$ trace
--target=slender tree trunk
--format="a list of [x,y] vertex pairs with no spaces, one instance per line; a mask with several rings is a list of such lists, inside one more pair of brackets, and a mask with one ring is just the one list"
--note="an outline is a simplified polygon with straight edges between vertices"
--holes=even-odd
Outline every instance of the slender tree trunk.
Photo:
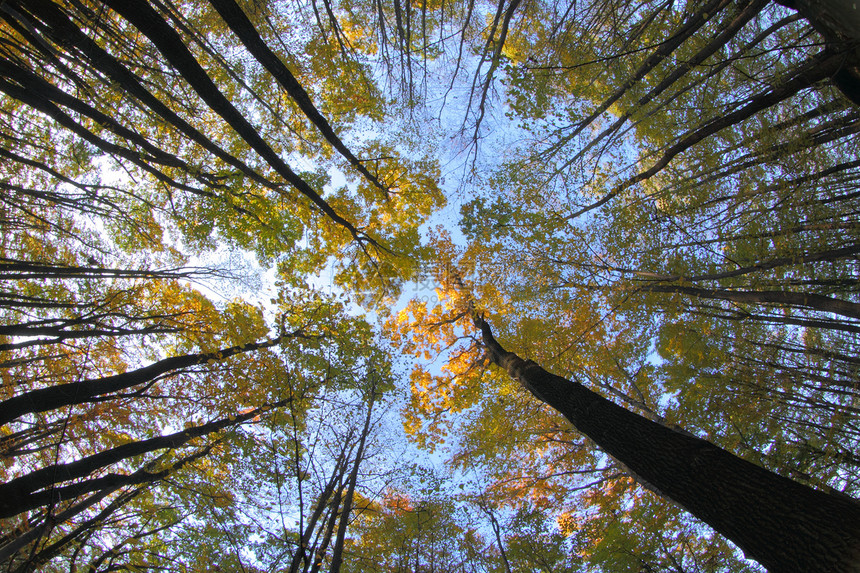
[[[333,536],[337,521],[341,502],[344,498],[344,485],[346,484],[341,483],[331,504],[331,509],[324,531],[320,531],[317,538],[318,540],[312,552],[314,556],[312,565],[310,569],[310,573],[318,573],[322,565],[327,550]],[[319,535],[323,537],[319,541]],[[304,571],[308,570],[306,566]]]
[[479,508],[488,518],[495,537],[502,563],[504,567],[505,573],[513,573],[507,555],[501,533],[501,528],[493,511],[485,501],[482,496],[481,502],[478,505]]
[[262,176],[238,159],[225,151],[179,116],[140,84],[137,77],[93,40],[87,36],[50,0],[27,0],[26,6],[17,5],[19,10],[28,10],[50,25],[55,40],[62,44],[72,44],[84,54],[93,66],[193,141],[217,157],[234,167],[253,180],[272,190],[278,190],[278,185]]
[[787,291],[750,291],[719,289],[714,289],[677,285],[643,285],[637,289],[648,292],[678,293],[699,298],[713,299],[752,304],[771,303],[812,309],[856,319],[860,318],[860,304],[813,293],[803,293]]
[[[40,567],[44,565],[54,558],[71,543],[96,529],[110,516],[141,493],[147,489],[148,483],[116,497],[101,511],[75,528],[60,539],[50,545],[39,550],[36,554],[32,555],[13,572],[16,573],[29,573],[33,571],[38,571]],[[111,492],[106,490],[104,494],[100,493],[93,496],[104,497]]]
[[372,175],[352,153],[337,135],[329,123],[312,102],[310,96],[276,54],[267,46],[241,8],[234,0],[209,0],[233,32],[238,36],[249,51],[270,73],[297,104],[309,120],[316,126],[327,141],[365,177],[376,186],[385,191],[384,187],[376,176]]
[[201,450],[179,460],[169,467],[160,471],[152,471],[148,464],[139,470],[127,476],[114,476],[115,479],[101,480],[105,488],[100,489],[94,494],[68,508],[55,516],[47,516],[43,522],[17,537],[0,548],[0,562],[4,562],[21,549],[38,538],[55,525],[64,523],[73,517],[86,510],[125,485],[142,485],[146,487],[165,478],[171,473],[181,468],[185,465],[207,455],[213,446],[209,445]]
[[29,530],[0,548],[0,561],[6,561],[21,549],[35,540],[48,531],[52,525],[66,521],[96,504],[103,499],[120,488],[122,484],[117,484],[104,489],[67,509],[53,518],[45,521],[41,524]]
[[344,218],[278,155],[244,116],[224,95],[218,88],[178,35],[148,3],[138,0],[103,0],[106,4],[139,29],[156,47],[170,64],[176,69],[213,111],[220,115],[276,172],[315,204],[325,215],[348,231],[353,238],[358,239],[363,237],[359,230],[349,221]]
[[371,386],[367,412],[356,455],[349,478],[348,487],[342,510],[329,572],[334,573],[339,573],[341,565],[346,532],[352,507],[353,498],[358,478],[358,471],[364,455],[366,440],[371,428],[371,420],[373,408],[376,397],[376,384],[374,380]]
[[45,262],[17,260],[4,257],[0,259],[0,280],[14,281],[28,279],[95,279],[128,278],[179,279],[191,278],[195,273],[190,270],[185,271],[180,268],[160,270],[130,269],[108,268],[93,266],[86,267],[54,264]]
[[668,39],[660,44],[639,67],[630,78],[585,119],[578,123],[573,132],[564,138],[563,144],[571,140],[599,117],[624,95],[634,84],[643,78],[658,65],[671,55],[681,44],[694,34],[708,22],[710,18],[728,6],[730,2],[723,0],[710,0],[707,4],[698,7],[696,12],[685,21],[680,28],[673,30]]
[[287,399],[254,409],[238,416],[231,416],[171,434],[124,444],[72,462],[48,466],[0,484],[0,518],[4,518],[51,503],[57,500],[66,499],[110,486],[142,483],[159,474],[145,468],[131,475],[111,474],[66,486],[56,487],[59,483],[87,476],[101,469],[124,460],[158,450],[178,447],[192,440],[242,423],[270,409],[284,406],[292,400]]
[[568,221],[602,206],[632,186],[647,180],[663,170],[674,158],[702,141],[727,128],[745,121],[759,112],[775,105],[822,80],[830,78],[842,67],[842,57],[824,49],[793,68],[790,76],[784,83],[772,87],[749,98],[745,106],[713,119],[678,138],[674,144],[667,148],[651,167],[622,181],[600,199],[565,217]]
[[[728,271],[690,276],[662,274],[643,270],[605,265],[592,265],[597,269],[630,274],[652,281],[681,281],[687,283],[693,283],[703,281],[713,281],[745,275],[786,266],[790,266],[823,261],[832,262],[854,257],[860,252],[860,242],[846,246],[819,251],[812,251],[794,256],[777,257],[769,260],[759,261],[749,265]],[[797,226],[789,231],[794,233],[817,227],[813,225]],[[769,232],[755,235],[765,237],[783,235],[788,233]],[[835,225],[821,225],[816,228],[839,228]],[[555,261],[565,265],[566,261],[555,259]],[[663,248],[673,248],[667,244]]]
[[[679,65],[664,79],[625,111],[615,122],[589,141],[571,160],[566,161],[566,165],[572,164],[582,157],[603,139],[617,132],[634,112],[641,109],[673,84],[724,46],[754,17],[759,13],[769,0],[753,0],[743,5],[739,13],[731,16],[718,35],[692,57]],[[607,101],[610,105],[616,102],[632,84],[642,78],[642,71],[646,73],[665,59],[670,50],[676,50],[685,39],[708,20],[709,8],[703,6],[704,13],[693,17],[688,25],[684,25],[685,32],[679,35],[674,34],[659,46],[656,51],[627,83]],[[602,113],[607,109],[606,102],[597,109]],[[593,113],[589,118],[591,124],[599,115]],[[724,6],[722,2],[714,8],[720,12]],[[575,132],[581,131],[584,125],[580,125]],[[570,141],[569,135],[565,140]]]
[[116,375],[47,387],[27,392],[0,402],[0,426],[26,414],[43,412],[62,407],[86,403],[106,394],[123,390],[154,380],[166,374],[211,361],[220,361],[231,356],[275,346],[288,337],[303,337],[298,330],[264,342],[247,344],[225,348],[217,352],[190,354],[163,359],[150,365]]
[[551,374],[533,362],[506,350],[496,341],[488,324],[480,317],[474,316],[491,361],[504,369],[534,395],[561,413],[580,431],[628,468],[632,474],[666,498],[678,504],[738,545],[748,557],[756,560],[774,573],[831,573],[860,571],[860,504],[812,489],[739,458],[709,442],[652,422],[617,405],[573,381]]
[[297,549],[293,556],[289,570],[290,573],[297,573],[302,562],[308,563],[309,558],[307,550],[309,546],[310,540],[318,522],[330,500],[337,484],[342,482],[343,475],[348,466],[347,461],[346,447],[344,448],[336,463],[329,480],[317,500],[314,511],[309,518],[299,541],[300,545]]

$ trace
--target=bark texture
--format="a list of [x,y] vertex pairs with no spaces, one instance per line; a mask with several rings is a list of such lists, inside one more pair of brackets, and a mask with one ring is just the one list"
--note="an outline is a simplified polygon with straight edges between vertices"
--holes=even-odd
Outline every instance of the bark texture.
[[[203,437],[225,429],[236,426],[269,410],[282,407],[291,402],[290,398],[262,406],[239,415],[231,415],[208,423],[190,427],[180,432],[125,444],[70,462],[50,465],[0,484],[0,519],[11,517],[20,513],[87,493],[113,487],[151,482],[167,475],[171,470],[152,471],[145,467],[131,474],[109,473],[100,477],[91,477],[108,466],[162,449],[177,448],[196,438]],[[84,481],[62,486],[58,484],[80,478],[88,478]]]
[[619,406],[577,383],[548,372],[535,363],[506,350],[496,341],[488,324],[477,316],[474,323],[480,328],[490,359],[538,398],[560,412],[579,430],[664,497],[678,504],[739,546],[747,555],[775,573],[814,572],[829,573],[860,571],[860,504],[804,486],[737,457],[709,442],[658,424]]
[[145,367],[110,376],[51,386],[30,391],[0,402],[0,425],[6,424],[26,414],[44,412],[62,407],[86,403],[108,394],[128,389],[157,379],[169,373],[178,373],[189,367],[213,361],[220,361],[231,356],[259,350],[277,345],[287,336],[301,336],[298,330],[296,332],[258,343],[252,343],[226,348],[216,352],[190,354],[166,358]]
[[777,3],[794,9],[809,22],[824,39],[828,49],[843,56],[843,63],[839,70],[832,75],[832,80],[842,93],[856,105],[860,105],[860,7],[855,0],[777,0]]

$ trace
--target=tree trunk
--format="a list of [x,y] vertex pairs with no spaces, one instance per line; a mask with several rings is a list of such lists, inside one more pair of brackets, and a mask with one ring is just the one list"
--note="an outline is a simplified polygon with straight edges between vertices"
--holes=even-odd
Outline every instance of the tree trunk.
[[580,431],[628,468],[633,475],[666,498],[678,504],[738,545],[745,553],[775,573],[783,572],[828,573],[860,571],[860,504],[812,489],[743,460],[706,441],[652,422],[617,405],[573,381],[551,374],[530,360],[524,360],[500,346],[493,336],[489,326],[481,317],[475,317],[490,359],[538,398],[560,412]]
[[286,337],[303,336],[298,330],[261,343],[252,343],[226,348],[216,352],[189,354],[166,358],[145,367],[115,375],[46,387],[24,393],[0,402],[0,426],[26,414],[44,412],[62,407],[86,403],[106,394],[123,390],[151,381],[172,372],[178,373],[189,367],[213,361],[220,361],[231,356],[271,347],[280,343]]
[[330,573],[339,573],[342,562],[346,531],[349,523],[349,519],[352,508],[353,499],[358,479],[358,473],[360,465],[363,459],[366,441],[371,429],[371,419],[376,396],[376,383],[374,379],[371,386],[366,415],[355,458],[349,478],[346,495],[341,513],[336,539],[329,570]]
[[337,135],[329,123],[314,105],[309,95],[278,56],[268,47],[242,9],[234,0],[208,0],[232,31],[237,35],[248,50],[280,84],[307,117],[319,130],[326,140],[368,180],[384,192],[385,188],[375,175],[371,174],[367,169],[352,153]]
[[330,504],[330,500],[338,483],[342,483],[345,471],[348,468],[346,448],[344,447],[335,465],[330,478],[325,487],[318,497],[315,508],[301,534],[299,541],[299,546],[293,556],[288,573],[298,573],[300,565],[304,562],[307,565],[309,558],[307,550],[309,546],[310,540],[320,518],[323,514],[326,507]]
[[805,89],[824,79],[832,78],[843,65],[843,58],[825,49],[795,66],[788,74],[788,78],[782,83],[771,87],[748,98],[746,105],[713,119],[677,138],[674,144],[667,148],[650,168],[628,178],[616,185],[600,199],[565,217],[569,220],[575,219],[604,205],[623,192],[637,184],[650,179],[667,167],[674,158],[702,141],[731,126],[739,124],[765,109],[769,108],[790,98]]
[[845,300],[812,293],[804,293],[788,291],[750,291],[719,289],[712,289],[679,285],[644,285],[636,288],[642,291],[649,292],[678,293],[699,298],[723,300],[739,303],[754,304],[769,303],[813,309],[850,318],[860,319],[860,304]]
[[[318,531],[317,541],[312,551],[313,556],[313,562],[310,569],[310,573],[318,573],[322,565],[327,550],[333,536],[339,513],[340,505],[344,498],[344,490],[345,484],[341,483],[339,486],[334,498],[330,505],[331,507],[328,519],[325,525],[325,530]],[[304,572],[308,571],[306,566]]]
[[[150,484],[145,484],[128,492],[123,493],[115,498],[102,510],[76,527],[58,540],[32,554],[11,573],[30,573],[41,570],[43,566],[53,559],[70,544],[76,541],[80,541],[82,537],[96,530],[110,516],[148,488]],[[111,492],[106,490],[94,495],[92,499],[99,495],[101,500]],[[0,562],[4,557],[0,555]]]
[[28,0],[26,6],[18,5],[19,11],[29,11],[48,24],[55,41],[62,45],[71,45],[77,48],[89,61],[98,70],[190,139],[226,163],[240,170],[244,175],[270,189],[277,191],[280,186],[259,174],[239,159],[228,153],[188,123],[145,88],[134,74],[81,30],[50,0]]
[[821,34],[830,50],[845,55],[844,64],[833,77],[833,83],[854,103],[860,106],[860,8],[855,0],[776,0],[780,4],[795,9]]
[[[165,478],[173,472],[179,470],[185,465],[209,454],[212,446],[211,444],[201,450],[180,459],[169,467],[159,471],[152,471],[150,464],[129,475],[122,476],[114,475],[100,481],[104,488],[88,490],[98,492],[77,503],[55,516],[47,515],[43,522],[0,547],[0,562],[5,562],[17,552],[42,536],[57,524],[63,524],[78,514],[86,510],[125,485],[140,485],[144,488]],[[110,504],[106,510],[110,510]]]
[[67,463],[60,463],[42,468],[0,484],[0,518],[7,518],[38,507],[110,486],[142,483],[158,473],[143,469],[131,475],[113,474],[62,487],[56,487],[62,482],[88,476],[112,464],[161,449],[176,448],[185,444],[195,438],[205,436],[227,428],[236,426],[268,410],[282,407],[291,402],[290,398],[259,407],[239,415],[233,415],[167,435],[128,443]]
[[244,116],[226,97],[218,88],[184,43],[178,33],[166,23],[148,3],[138,0],[104,0],[104,3],[130,22],[144,34],[162,54],[168,62],[213,110],[225,120],[276,172],[310,200],[330,219],[348,231],[355,240],[363,237],[359,230],[349,221],[344,218],[278,155]]

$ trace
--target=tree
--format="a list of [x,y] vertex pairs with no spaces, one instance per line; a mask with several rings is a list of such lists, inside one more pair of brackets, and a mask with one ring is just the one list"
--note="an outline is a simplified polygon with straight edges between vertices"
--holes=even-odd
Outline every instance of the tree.
[[[856,522],[851,498],[860,492],[857,450],[858,211],[856,11],[841,2],[592,2],[315,2],[295,4],[217,0],[186,2],[9,1],[0,6],[0,341],[2,446],[6,487],[22,495],[8,503],[3,547],[12,569],[214,568],[316,570],[397,567],[508,572],[533,568],[752,571],[720,533],[775,570],[785,567],[769,546],[710,500],[715,485],[734,492],[741,474],[807,501],[823,545],[848,543],[813,516],[825,507]],[[416,445],[442,453],[460,486],[479,475],[469,493],[383,477],[400,460],[385,449],[383,414],[407,391],[402,424]],[[532,383],[533,394],[491,370],[473,340],[471,303],[487,310],[484,344]],[[637,430],[612,434],[546,387],[576,397]],[[439,291],[400,310],[402,287],[432,277]],[[389,352],[396,345],[415,357],[408,390]],[[647,490],[656,488],[714,526],[719,535]],[[788,530],[791,555],[807,560],[806,540]],[[709,464],[716,478],[704,488],[692,469]],[[278,284],[260,295],[262,269],[272,270]],[[486,323],[492,323],[515,354],[502,350]],[[457,230],[445,196],[462,210]],[[327,279],[344,298],[318,293]],[[572,429],[546,403],[567,414],[580,430]],[[779,509],[749,513],[766,523]],[[434,212],[441,231],[423,225]],[[204,538],[209,550],[189,559]]]
[[856,104],[860,104],[860,91],[858,91],[858,80],[860,80],[860,69],[858,65],[856,47],[858,39],[857,30],[860,23],[860,13],[855,6],[842,2],[789,1],[780,3],[790,8],[795,9],[809,22],[824,39],[827,45],[838,51],[844,49],[847,53],[846,61],[841,69],[834,75],[833,80],[835,84],[844,94]]
[[[528,131],[521,152],[488,180],[486,194],[464,205],[464,229],[472,241],[467,252],[454,254],[455,266],[482,269],[472,277],[478,298],[524,356],[547,363],[664,425],[679,424],[765,466],[823,488],[855,493],[853,478],[836,478],[830,461],[805,455],[802,437],[828,426],[833,452],[854,441],[853,430],[838,421],[854,399],[837,386],[842,375],[853,380],[854,367],[840,362],[843,348],[854,347],[853,320],[823,301],[856,303],[851,267],[852,225],[853,169],[855,109],[823,86],[793,101],[782,99],[804,83],[799,74],[787,83],[757,67],[766,60],[784,70],[803,70],[805,49],[797,40],[810,32],[797,17],[778,12],[762,19],[763,3],[736,6],[696,5],[679,12],[662,5],[610,15],[608,5],[566,21],[559,11],[549,24],[538,15],[509,40],[511,104]],[[470,384],[463,368],[455,382],[434,382],[438,387]],[[839,475],[855,475],[850,463],[837,462]],[[418,388],[434,396],[433,384]],[[426,328],[446,318],[423,321]],[[461,397],[474,390],[458,388]]]
[[[308,290],[305,275],[326,265],[332,253],[351,250],[367,269],[364,276],[342,263],[344,282],[371,278],[370,297],[395,291],[400,271],[414,263],[407,257],[382,269],[381,256],[395,248],[408,254],[418,224],[441,196],[422,182],[420,200],[411,201],[415,161],[403,159],[382,141],[372,141],[373,159],[360,159],[338,138],[356,119],[380,121],[383,107],[368,80],[345,91],[369,102],[362,112],[351,109],[329,124],[301,82],[313,84],[314,71],[283,51],[277,57],[255,30],[270,14],[256,13],[253,25],[235,3],[219,3],[226,21],[206,2],[188,17],[173,5],[78,3],[39,1],[2,7],[2,58],[3,249],[3,454],[12,463],[4,469],[8,500],[3,515],[9,531],[0,550],[12,569],[32,570],[52,561],[98,569],[143,565],[191,515],[157,488],[190,488],[230,471],[230,451],[242,424],[277,416],[277,409],[288,409],[300,438],[306,412],[318,405],[283,393],[286,379],[346,392],[357,383],[351,373],[374,352],[367,326],[344,317],[342,304]],[[282,261],[285,271],[275,318],[243,301],[215,303],[190,286],[192,280],[225,289],[224,281],[239,282],[246,269],[189,268],[188,259],[226,244],[234,251],[251,248],[265,262]],[[289,154],[347,173],[349,185],[323,196],[327,176],[295,172],[284,158]],[[228,61],[222,54],[246,44],[252,54],[248,62]],[[391,227],[373,229],[377,219],[357,210],[357,202],[389,218]],[[282,81],[286,94],[263,92],[267,76]],[[325,92],[324,105],[337,107],[344,86]],[[368,73],[359,61],[348,62],[353,77]],[[304,38],[306,52],[320,49],[320,38]],[[303,340],[290,348],[288,332],[300,333]],[[137,515],[142,528],[129,528],[127,516]],[[268,129],[264,116],[285,130]],[[293,75],[283,61],[303,71]]]
[[[680,143],[666,140],[678,133],[666,127],[676,118],[659,115],[659,107],[647,114],[641,107],[670,83],[666,80],[646,95],[633,100],[628,112],[618,112],[622,119],[612,124],[615,130],[635,112],[642,117],[637,124],[647,142],[657,140],[656,149],[669,149],[664,155],[657,154],[656,166],[623,179],[598,201],[586,201],[581,210],[564,205],[565,198],[575,197],[576,169],[570,167],[586,157],[581,150],[575,150],[558,163],[547,165],[547,159],[565,153],[560,143],[548,147],[549,151],[531,148],[523,154],[529,160],[512,162],[492,180],[488,200],[478,199],[464,209],[466,230],[474,240],[473,249],[460,264],[466,267],[479,266],[485,274],[474,282],[481,293],[480,299],[494,301],[488,304],[499,308],[500,319],[511,325],[509,332],[517,332],[518,343],[534,358],[541,356],[564,364],[563,368],[579,373],[597,386],[651,417],[665,421],[667,416],[658,414],[657,399],[650,389],[650,384],[671,380],[670,390],[683,401],[683,412],[672,412],[673,421],[696,418],[695,431],[709,434],[718,432],[724,441],[737,443],[738,434],[746,455],[766,459],[762,452],[780,453],[773,461],[781,470],[814,482],[815,478],[788,462],[787,451],[798,436],[818,425],[825,416],[843,407],[842,397],[836,397],[823,386],[811,385],[799,376],[793,389],[778,392],[767,382],[764,363],[755,376],[734,366],[745,352],[754,353],[753,331],[757,336],[774,336],[775,329],[753,329],[745,325],[754,320],[851,332],[850,320],[792,310],[790,316],[784,316],[794,294],[781,290],[788,284],[795,285],[806,296],[803,305],[813,309],[817,298],[809,292],[819,288],[829,296],[837,290],[846,298],[854,297],[850,279],[843,280],[851,264],[847,259],[840,269],[840,253],[846,254],[851,247],[845,243],[845,251],[840,251],[841,239],[829,221],[831,214],[814,213],[828,220],[797,226],[797,209],[812,215],[811,204],[797,194],[773,199],[773,204],[786,209],[785,218],[772,223],[768,212],[757,204],[767,194],[783,187],[778,183],[770,184],[759,190],[736,192],[737,188],[746,189],[753,186],[756,177],[726,184],[726,179],[742,169],[752,170],[762,167],[761,160],[755,161],[740,153],[740,161],[732,162],[714,160],[688,159],[689,148],[680,169],[656,176],[676,159],[675,152],[710,130],[689,129],[690,139],[682,135]],[[513,102],[523,110],[521,114],[532,120],[547,114],[546,95],[535,87],[546,90],[545,71],[533,55],[524,68],[534,70],[513,78],[524,87]],[[751,386],[757,398],[766,392],[780,395],[773,400],[781,415],[792,407],[783,408],[786,401],[804,402],[803,411],[790,414],[798,423],[798,431],[766,422],[761,416],[742,418],[738,416],[741,403],[750,405],[749,410],[755,410],[755,402],[749,401]],[[797,184],[815,181],[818,190],[821,175],[828,176],[850,168],[851,160],[840,162],[842,157],[851,157],[850,132],[833,131],[828,137],[845,138],[844,150],[831,145],[813,161],[833,161],[834,166],[801,178],[796,177],[797,171],[776,171],[776,176],[785,176],[795,184],[791,191],[798,191]],[[685,330],[668,330],[657,347],[665,362],[662,370],[672,378],[652,377],[653,361],[645,356],[648,346],[647,330],[658,324],[687,325]],[[762,256],[764,243],[777,234],[781,238],[792,233],[807,233],[821,230],[830,236],[814,244],[808,241],[803,245],[780,241],[780,248],[791,246],[791,255]],[[612,172],[602,164],[592,168],[587,163],[581,171],[592,176],[586,187],[600,194]],[[784,143],[771,145],[773,135],[761,135],[742,140],[742,145],[754,145],[758,141],[764,142],[769,156],[775,159],[788,148]],[[713,337],[715,333],[727,334],[726,344],[732,346],[725,368],[720,369]],[[586,141],[581,148],[587,151],[598,142],[602,147],[594,147],[597,162],[606,148],[600,140],[614,131],[595,129],[599,136]],[[789,272],[804,264],[808,265],[805,276],[792,274],[789,282],[785,270],[779,271],[763,285],[763,275],[771,269],[794,266]],[[749,281],[756,287],[774,286],[779,292],[743,292],[743,280],[753,274],[758,275]],[[659,292],[684,293],[698,297],[678,307],[680,297],[644,296],[640,294]],[[551,351],[546,340],[541,340],[541,320],[545,331],[552,331],[563,340],[569,336],[569,343],[551,344]],[[569,135],[591,123],[587,120],[556,130],[564,135],[563,142],[573,141]],[[726,186],[711,195],[694,169],[708,169],[704,183],[714,182]],[[600,210],[598,217],[578,226],[570,223],[584,209],[590,213]],[[823,265],[814,265],[819,256],[823,260],[833,257],[833,277],[822,277]],[[836,102],[798,116],[804,121],[808,117],[820,117],[823,109],[846,109]],[[601,357],[599,351],[612,347],[621,335],[633,342]],[[605,313],[584,313],[588,318],[576,316],[585,304],[610,309]],[[836,357],[842,354],[800,343],[793,348],[807,347],[809,352]],[[712,402],[712,408],[703,408],[704,397],[709,395],[703,386],[717,394],[722,389],[722,396]],[[697,283],[709,281],[719,282],[725,291],[698,289]],[[613,104],[610,98],[588,117],[596,124],[598,116]],[[706,306],[705,297],[712,298],[724,296],[731,304]],[[730,208],[721,204],[754,197],[747,206]],[[645,131],[649,114],[669,123],[652,123],[659,128]],[[716,327],[720,319],[737,322],[738,326],[732,330]],[[541,54],[570,56],[559,48],[532,51]],[[733,154],[744,148],[735,139],[723,153]],[[764,307],[757,312],[737,303],[756,301]],[[732,371],[730,384],[720,384],[720,372]],[[703,341],[692,349],[686,343],[692,333]],[[797,334],[790,331],[790,326],[778,335],[792,341]],[[786,129],[803,126],[795,120],[787,120],[781,124]],[[783,385],[788,372],[800,373],[797,369],[790,370],[785,366],[779,376]],[[666,78],[682,78],[686,68],[681,67]],[[851,486],[837,478],[832,483],[841,489]],[[726,21],[744,23],[744,19],[734,19],[736,14],[728,14]],[[650,66],[658,64],[665,55],[647,60]],[[699,266],[698,260],[707,254],[711,262]],[[735,252],[736,240],[749,242]],[[717,118],[711,125],[718,129],[724,119]],[[728,392],[739,386],[742,392],[727,396]],[[725,60],[714,64],[713,70],[726,65]],[[712,54],[712,43],[701,57]],[[745,339],[750,346],[742,348],[738,344]],[[850,372],[852,367],[847,366],[836,371]],[[638,260],[644,261],[640,267],[630,263]],[[563,294],[559,289],[570,289],[571,295]],[[812,416],[817,416],[821,416],[811,427]],[[469,395],[467,390],[458,390],[461,396]],[[843,123],[837,119],[831,124],[836,127]],[[835,140],[823,138],[816,140],[823,143]],[[715,426],[714,419],[717,415],[723,417]],[[850,334],[842,340],[851,345]],[[732,28],[727,26],[718,29],[721,33]],[[569,96],[564,93],[557,96],[559,100]],[[660,178],[645,186],[652,177]],[[701,319],[709,322],[699,328]],[[824,472],[825,461],[817,471]],[[851,215],[832,215],[838,219]],[[665,353],[670,343],[675,348]],[[596,345],[597,349],[589,349],[589,343]],[[767,305],[769,296],[775,305]],[[432,393],[432,386],[422,388]],[[665,268],[666,263],[678,266]],[[757,35],[752,41],[762,41]],[[672,185],[680,179],[682,185]],[[834,339],[826,335],[829,344]],[[749,419],[757,420],[747,426]],[[706,206],[698,212],[699,205]],[[779,30],[779,26],[767,31]],[[768,435],[770,428],[776,431]],[[776,177],[772,172],[767,177]]]
[[854,501],[816,491],[737,458],[705,441],[633,414],[572,381],[556,376],[504,349],[495,339],[487,322],[475,314],[475,320],[490,359],[537,397],[562,413],[572,424],[625,466],[631,474],[669,499],[677,503],[733,541],[747,554],[773,571],[791,571],[799,568],[810,571],[851,571],[857,568],[857,547],[860,535],[854,524],[860,523],[860,509]]
[[370,510],[362,515],[355,527],[356,537],[353,543],[350,570],[364,572],[383,571],[408,572],[441,571],[466,572],[487,570],[487,564],[492,562],[484,543],[475,528],[468,528],[458,518],[456,505],[449,499],[413,499],[401,491],[389,490]]

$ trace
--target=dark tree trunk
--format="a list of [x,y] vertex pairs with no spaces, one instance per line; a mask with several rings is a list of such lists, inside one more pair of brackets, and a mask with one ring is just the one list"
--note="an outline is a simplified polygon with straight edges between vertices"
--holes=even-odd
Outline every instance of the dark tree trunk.
[[[310,568],[310,573],[319,573],[327,550],[333,536],[340,512],[341,503],[344,499],[344,490],[345,484],[341,483],[330,506],[330,512],[325,526],[325,530],[318,532],[317,541],[311,552],[314,556],[312,564]],[[309,568],[305,567],[304,571],[307,572]]]
[[329,143],[361,173],[371,182],[385,192],[384,187],[377,177],[370,173],[345,145],[325,118],[314,105],[309,95],[278,56],[267,46],[241,8],[234,0],[209,0],[230,28],[240,39],[249,51],[271,74],[297,104],[309,120],[314,124]]
[[300,537],[299,546],[293,556],[288,573],[298,573],[300,565],[304,562],[307,569],[309,558],[308,550],[311,538],[319,520],[330,503],[331,498],[338,484],[342,483],[344,475],[348,467],[346,447],[344,446],[327,483],[317,500],[315,507]]
[[[148,488],[148,483],[115,497],[105,508],[76,527],[58,540],[30,555],[27,560],[17,567],[13,573],[29,573],[41,570],[40,568],[58,555],[70,544],[95,531],[109,517]],[[110,494],[110,489],[93,496],[92,500],[98,496],[102,499]]]
[[375,380],[371,386],[367,412],[352,469],[348,479],[348,486],[342,509],[335,543],[330,564],[329,573],[339,573],[342,562],[344,544],[358,478],[358,472],[365,453],[366,440],[371,430],[371,419],[376,396],[376,385]]
[[226,163],[238,169],[245,175],[266,187],[277,191],[280,187],[275,183],[266,179],[237,158],[229,154],[192,126],[141,85],[137,77],[74,24],[54,3],[48,0],[28,0],[26,6],[18,5],[18,9],[23,11],[28,10],[48,24],[56,42],[61,45],[74,47],[84,55],[94,67],[193,141]]
[[832,81],[849,100],[860,106],[860,8],[854,0],[777,0],[778,3],[797,10],[823,37],[829,49],[844,56],[843,66],[833,75]]
[[812,489],[739,458],[709,442],[655,423],[615,404],[573,381],[551,374],[530,360],[524,360],[500,346],[493,336],[489,326],[481,317],[476,317],[489,357],[538,398],[564,415],[576,428],[595,442],[599,447],[625,465],[636,478],[646,483],[664,497],[678,504],[738,545],[745,553],[775,573],[813,572],[830,573],[860,571],[860,503]]
[[144,34],[156,47],[170,64],[176,69],[213,111],[219,114],[274,170],[297,190],[308,198],[326,215],[333,221],[349,231],[353,238],[358,239],[362,236],[352,223],[344,218],[302,178],[292,170],[280,156],[265,142],[260,134],[233,104],[223,94],[188,49],[177,32],[166,23],[148,3],[137,0],[104,0],[104,3],[130,22]]
[[220,361],[231,356],[271,347],[277,345],[287,336],[303,336],[298,331],[263,342],[247,344],[225,348],[217,352],[190,354],[166,358],[147,366],[123,373],[105,377],[51,386],[30,391],[0,402],[0,426],[26,414],[44,412],[62,407],[86,403],[104,395],[128,389],[154,380],[169,373],[180,372],[189,367],[213,361]]
[[150,482],[163,472],[153,472],[146,468],[129,475],[112,473],[58,488],[60,483],[91,475],[110,465],[158,450],[179,447],[196,438],[205,436],[242,423],[255,417],[268,410],[282,407],[291,402],[290,398],[260,407],[239,415],[233,415],[167,435],[124,444],[72,462],[47,466],[0,484],[0,518],[6,518],[45,505],[109,487]]
[[591,204],[581,208],[565,218],[574,219],[602,206],[629,188],[649,179],[663,170],[676,157],[702,141],[731,126],[740,124],[761,111],[788,99],[803,90],[822,80],[830,78],[843,66],[843,57],[828,50],[823,50],[794,67],[787,80],[747,99],[747,103],[740,108],[715,118],[679,137],[673,145],[669,146],[651,167],[621,182],[600,199]]
[[812,309],[856,319],[860,318],[860,304],[813,293],[805,293],[786,291],[751,291],[703,288],[690,286],[676,285],[643,285],[638,289],[648,292],[677,293],[699,298],[723,300],[748,304],[771,303]]

